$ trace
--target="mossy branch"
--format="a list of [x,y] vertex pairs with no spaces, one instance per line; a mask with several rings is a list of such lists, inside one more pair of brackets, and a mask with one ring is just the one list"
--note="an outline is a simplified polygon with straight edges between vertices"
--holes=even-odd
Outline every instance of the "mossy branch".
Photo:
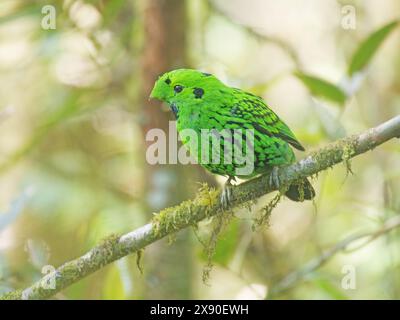
[[[82,256],[64,264],[54,271],[48,274],[28,288],[7,293],[0,298],[7,299],[44,299],[50,297],[108,264],[134,252],[138,252],[150,244],[162,238],[173,234],[185,228],[195,225],[202,220],[220,213],[222,209],[219,201],[220,191],[203,186],[193,200],[186,201],[175,207],[168,208],[156,214],[151,222],[129,233],[119,236],[111,236]],[[400,138],[400,116],[396,116],[388,121],[359,135],[348,137],[333,143],[311,154],[298,162],[279,171],[279,179],[283,185],[288,185],[292,182],[315,174],[342,162],[348,165],[349,159],[373,149],[377,146],[393,138]],[[276,190],[269,185],[269,177],[264,175],[241,184],[232,189],[232,200],[227,209],[228,211]]]

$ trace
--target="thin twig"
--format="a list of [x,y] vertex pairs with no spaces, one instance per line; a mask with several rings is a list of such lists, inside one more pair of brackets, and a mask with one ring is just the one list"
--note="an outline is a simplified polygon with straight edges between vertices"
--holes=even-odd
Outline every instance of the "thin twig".
[[356,249],[347,249],[353,244],[363,239],[365,239],[363,243],[357,246],[358,250],[381,236],[388,233],[393,230],[400,227],[400,216],[396,216],[386,221],[381,228],[373,232],[354,235],[348,237],[326,250],[320,255],[306,263],[300,270],[290,273],[277,283],[273,287],[268,294],[269,299],[270,298],[289,290],[305,279],[310,274],[324,265],[327,261],[340,252],[351,252]]

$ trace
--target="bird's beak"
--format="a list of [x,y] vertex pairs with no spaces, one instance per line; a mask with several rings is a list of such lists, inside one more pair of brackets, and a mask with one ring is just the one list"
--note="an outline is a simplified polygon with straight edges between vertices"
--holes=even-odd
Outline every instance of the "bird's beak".
[[154,99],[163,100],[164,94],[163,85],[164,84],[159,82],[161,81],[157,81],[154,86],[150,94],[149,99]]
[[149,100],[152,99],[156,98],[155,97],[155,85],[150,93]]

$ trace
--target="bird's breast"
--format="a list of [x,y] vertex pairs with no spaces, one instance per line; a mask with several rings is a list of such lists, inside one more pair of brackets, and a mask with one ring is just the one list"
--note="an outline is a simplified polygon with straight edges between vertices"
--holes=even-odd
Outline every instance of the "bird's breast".
[[182,129],[196,129],[194,130],[201,128],[202,116],[200,111],[198,110],[185,110],[185,108],[179,108],[179,117],[177,118],[178,126]]

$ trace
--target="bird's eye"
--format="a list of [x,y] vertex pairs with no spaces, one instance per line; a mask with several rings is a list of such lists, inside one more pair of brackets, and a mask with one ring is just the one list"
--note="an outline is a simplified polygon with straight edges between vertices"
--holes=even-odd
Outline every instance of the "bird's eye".
[[175,85],[174,87],[174,91],[177,93],[179,93],[183,90],[183,86],[181,85]]

